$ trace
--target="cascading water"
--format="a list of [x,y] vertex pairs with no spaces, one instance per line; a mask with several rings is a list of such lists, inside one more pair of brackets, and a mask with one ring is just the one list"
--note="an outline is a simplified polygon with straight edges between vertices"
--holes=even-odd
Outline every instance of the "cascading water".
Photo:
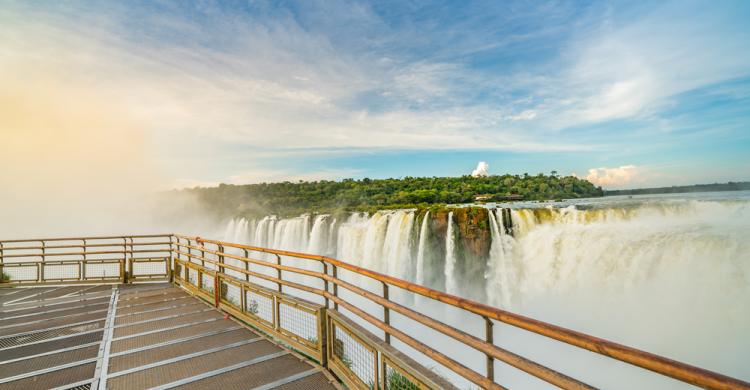
[[306,248],[306,253],[326,255],[329,243],[328,236],[330,234],[329,229],[326,225],[329,215],[316,215],[311,231],[307,249]]
[[431,212],[427,211],[424,216],[422,222],[419,235],[419,240],[417,254],[416,268],[415,273],[416,275],[415,280],[417,284],[424,284],[425,279],[424,275],[425,269],[424,270],[425,259],[427,248],[427,239],[429,232],[428,228],[429,224],[430,217],[430,213]]
[[485,278],[485,286],[488,303],[501,308],[509,308],[513,299],[511,288],[519,277],[519,273],[517,267],[514,263],[513,252],[515,241],[511,235],[507,234],[507,230],[503,216],[503,209],[496,209],[488,211],[492,242],[490,250],[490,254],[487,264]]
[[[543,207],[488,210],[485,217],[489,248],[480,259],[482,275],[467,273],[466,257],[465,226],[456,217],[460,209],[440,213],[431,211],[420,216],[420,223],[415,230],[416,211],[407,210],[381,211],[372,214],[354,213],[336,222],[332,217],[321,215],[283,219],[268,216],[256,221],[229,221],[223,235],[226,240],[246,238],[256,245],[326,254],[351,263],[455,293],[470,294],[460,287],[485,283],[473,298],[508,310],[617,341],[744,378],[750,378],[750,369],[742,363],[750,359],[750,339],[744,336],[750,325],[750,216],[750,194],[739,200],[669,199],[634,200],[563,207]],[[556,346],[507,329],[507,348],[530,358],[545,361]],[[583,357],[552,362],[565,372],[586,378],[591,363]],[[522,379],[523,375],[498,369],[514,387],[536,387]],[[461,328],[462,318],[445,317],[444,321]],[[670,384],[654,380],[655,386],[669,388]],[[608,377],[624,380],[623,376],[608,373]],[[613,383],[602,378],[599,384]]]
[[456,274],[455,270],[456,264],[456,256],[455,237],[454,228],[453,213],[452,211],[448,213],[448,219],[445,248],[446,254],[445,266],[444,270],[446,290],[449,294],[457,294],[458,283],[456,279]]

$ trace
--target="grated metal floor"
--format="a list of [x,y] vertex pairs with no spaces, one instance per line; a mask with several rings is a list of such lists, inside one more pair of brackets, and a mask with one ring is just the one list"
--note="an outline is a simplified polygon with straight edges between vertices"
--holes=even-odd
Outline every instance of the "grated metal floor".
[[225,318],[222,313],[170,284],[136,284],[132,285],[97,285],[0,289],[0,389],[103,389],[179,388],[268,389],[336,389],[341,387],[320,368],[234,321]]

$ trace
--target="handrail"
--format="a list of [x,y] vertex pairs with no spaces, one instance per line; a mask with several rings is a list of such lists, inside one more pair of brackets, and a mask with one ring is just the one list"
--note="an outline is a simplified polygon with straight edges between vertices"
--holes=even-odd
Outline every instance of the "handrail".
[[4,240],[0,240],[0,243],[7,243],[30,242],[53,241],[65,241],[84,240],[82,239],[91,240],[116,239],[135,238],[146,238],[169,237],[175,237],[176,235],[172,233],[166,234],[155,234],[137,235],[115,236],[100,236],[78,237],[65,237],[33,239],[20,239]]
[[[12,280],[0,280],[4,284],[42,284],[51,282],[78,283],[100,283],[104,281],[128,283],[128,279],[169,279],[174,235],[170,234],[82,237],[0,240],[0,269],[6,268]],[[142,265],[146,260],[164,265]]]
[[[544,336],[621,361],[697,386],[720,389],[750,388],[750,383],[708,370],[580,332],[551,324],[436,290],[338,260],[324,256],[238,244],[221,241],[181,235],[175,235],[175,237],[199,242],[252,251],[324,262],[399,288],[463,309],[483,317],[492,319]],[[542,373],[532,369],[534,375]]]
[[[335,308],[341,307],[386,333],[385,343],[392,336],[463,377],[485,388],[502,388],[493,378],[494,358],[559,387],[570,389],[592,388],[591,386],[495,345],[492,339],[492,320],[497,321],[691,384],[703,387],[722,389],[750,389],[750,383],[724,375],[610,341],[439,291],[329,257],[174,234],[158,235],[107,236],[16,240],[0,240],[0,268],[19,265],[38,266],[39,283],[63,280],[55,278],[47,278],[41,273],[45,266],[60,264],[79,264],[83,274],[85,264],[106,261],[121,264],[122,281],[126,282],[125,266],[132,268],[134,262],[145,259],[133,257],[137,253],[160,253],[149,258],[155,262],[171,261],[190,264],[217,278],[249,283],[250,277],[261,279],[278,285],[280,295],[282,285],[318,296],[326,301],[325,308],[331,301]],[[488,360],[488,372],[483,375],[389,324],[389,310],[423,325],[486,355]],[[388,286],[396,287],[479,316],[487,322],[486,340],[388,299]],[[338,277],[339,268],[381,283],[384,288],[382,296]],[[383,308],[383,320],[339,296],[339,287],[358,295]],[[282,257],[313,261],[322,264],[322,272],[282,264]],[[304,283],[286,280],[282,271],[317,279],[324,285],[322,289]],[[276,255],[277,263],[251,258],[248,251]],[[277,270],[276,277],[250,270],[250,264]],[[82,248],[82,251],[49,253],[49,249]],[[41,258],[41,261],[6,262],[12,258]],[[86,258],[90,256],[120,254],[118,259]],[[81,244],[46,245],[46,242],[81,241]],[[41,246],[8,246],[7,243],[41,243]],[[226,263],[226,258],[244,263],[244,267]],[[231,271],[245,276],[245,281],[225,271]],[[150,240],[140,243],[137,239],[164,238],[156,242]],[[244,255],[229,253],[229,249],[242,250]],[[119,248],[119,250],[87,250],[106,247]],[[122,240],[117,242],[97,243],[96,240]],[[83,259],[56,259],[83,255]],[[171,267],[167,264],[167,274],[162,276],[171,277]],[[13,253],[36,250],[42,253]],[[206,268],[209,264],[216,269]],[[160,245],[164,247],[148,249]]]

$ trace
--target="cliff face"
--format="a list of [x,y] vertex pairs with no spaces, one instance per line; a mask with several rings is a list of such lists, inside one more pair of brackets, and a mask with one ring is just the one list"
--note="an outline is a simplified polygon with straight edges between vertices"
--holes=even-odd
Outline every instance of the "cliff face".
[[[459,280],[471,281],[476,280],[483,280],[491,243],[491,234],[489,228],[489,217],[487,209],[479,207],[468,207],[464,208],[434,208],[430,210],[430,237],[428,250],[435,262],[429,266],[442,269],[446,255],[446,238],[449,212],[453,212],[454,231],[456,243],[456,270]],[[439,275],[432,283],[444,283],[444,275]],[[420,212],[420,222],[423,217],[425,212]],[[477,289],[482,284],[476,283]]]
[[491,239],[489,227],[488,210],[480,207],[468,207],[464,208],[442,208],[435,210],[431,210],[432,230],[439,241],[445,242],[445,235],[447,231],[448,213],[453,211],[453,219],[458,237],[459,247],[467,254],[477,258],[487,258],[490,249]]

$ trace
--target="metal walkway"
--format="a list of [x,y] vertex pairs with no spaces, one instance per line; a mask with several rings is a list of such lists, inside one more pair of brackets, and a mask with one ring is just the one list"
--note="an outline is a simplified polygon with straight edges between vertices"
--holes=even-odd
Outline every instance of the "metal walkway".
[[100,285],[0,289],[0,389],[135,389],[204,388],[241,389],[334,389],[341,388],[332,376],[300,355],[280,346],[173,285],[166,284]]

